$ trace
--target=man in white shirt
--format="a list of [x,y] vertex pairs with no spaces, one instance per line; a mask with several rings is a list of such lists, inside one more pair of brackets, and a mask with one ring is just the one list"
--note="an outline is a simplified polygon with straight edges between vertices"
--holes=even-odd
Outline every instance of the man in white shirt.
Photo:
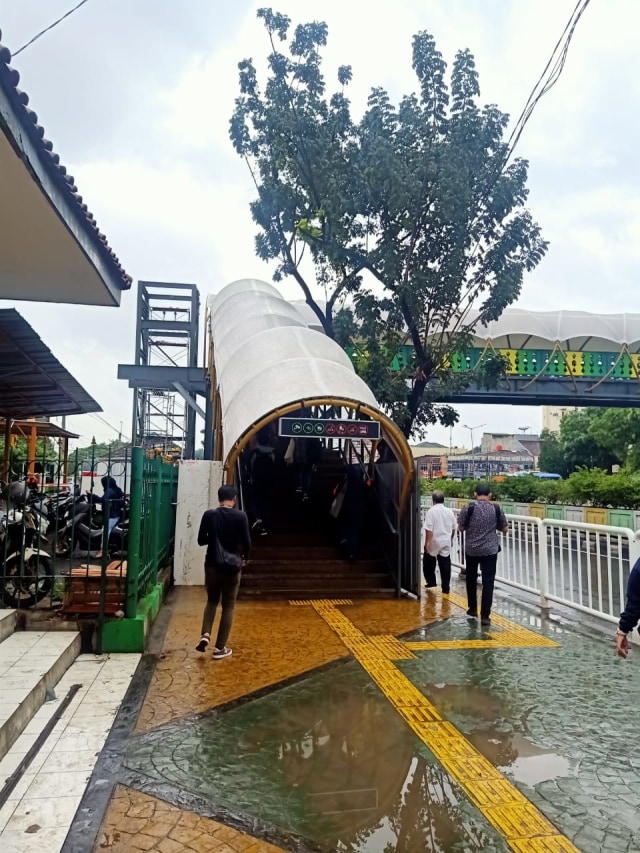
[[436,562],[440,570],[442,590],[443,594],[449,594],[450,590],[451,568],[450,550],[457,527],[456,517],[452,510],[444,506],[444,494],[438,490],[432,493],[432,507],[427,511],[424,525],[425,535],[423,561],[423,571],[427,588],[433,588],[437,586],[436,579]]

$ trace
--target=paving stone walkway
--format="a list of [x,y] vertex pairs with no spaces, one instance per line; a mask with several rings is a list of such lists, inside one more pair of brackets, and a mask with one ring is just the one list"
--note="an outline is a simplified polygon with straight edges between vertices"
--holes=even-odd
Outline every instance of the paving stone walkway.
[[[115,784],[94,851],[156,850],[171,853],[179,849],[219,853],[285,850],[362,853],[412,853],[416,851],[574,851],[623,853],[640,849],[640,763],[633,714],[640,700],[639,654],[624,662],[615,658],[611,641],[557,622],[541,621],[532,608],[507,597],[499,597],[491,630],[467,622],[459,592],[448,598],[429,592],[421,602],[400,601],[239,604],[232,635],[233,657],[220,662],[194,652],[203,594],[199,588],[175,590],[164,641],[147,660],[147,678],[137,706],[129,708],[128,735],[104,756]],[[81,851],[70,843],[64,853]]]

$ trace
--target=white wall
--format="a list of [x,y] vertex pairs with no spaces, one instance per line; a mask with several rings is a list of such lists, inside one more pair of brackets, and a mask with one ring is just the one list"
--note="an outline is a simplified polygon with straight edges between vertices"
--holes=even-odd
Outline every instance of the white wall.
[[223,470],[222,463],[200,460],[184,460],[179,465],[174,568],[176,585],[204,585],[204,563],[205,549],[197,545],[197,534],[203,513],[208,509],[218,506],[217,491],[222,482]]

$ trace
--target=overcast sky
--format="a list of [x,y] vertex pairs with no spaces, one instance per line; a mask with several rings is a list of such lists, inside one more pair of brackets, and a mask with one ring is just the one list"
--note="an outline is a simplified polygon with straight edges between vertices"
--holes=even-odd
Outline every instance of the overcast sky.
[[[253,254],[254,227],[247,208],[253,194],[248,176],[228,141],[228,123],[237,91],[237,62],[245,57],[264,58],[269,47],[255,12],[264,2],[193,0],[92,0],[16,58],[14,63],[41,123],[126,270],[136,279],[195,282],[203,298],[239,277],[270,278],[270,269]],[[637,312],[640,259],[640,200],[638,146],[640,78],[635,74],[640,4],[637,0],[593,0],[577,27],[564,73],[555,88],[541,101],[521,140],[518,154],[530,159],[530,207],[551,245],[546,259],[526,280],[518,307],[536,310],[581,309],[600,313]],[[398,0],[368,4],[331,0],[318,4],[282,0],[272,6],[297,22],[320,16],[329,24],[326,77],[340,64],[352,64],[355,78],[349,92],[357,109],[372,85],[385,85],[394,99],[417,88],[410,56],[411,35],[424,28],[432,32],[446,60],[452,62],[456,49],[468,47],[476,57],[482,98],[517,117],[568,19],[576,0]],[[111,428],[89,415],[69,420],[85,442],[114,439],[121,420],[130,435],[131,399],[128,387],[116,379],[116,363],[132,361],[136,292],[129,291],[118,309],[15,303],[60,360],[101,404]],[[0,0],[2,41],[13,51],[75,4],[72,0]],[[541,410],[521,407],[462,406],[460,424],[486,424],[486,430],[514,431],[520,426],[541,427]],[[461,426],[453,429],[453,444],[468,444],[468,432]],[[435,426],[428,437],[449,444],[449,431]],[[288,297],[299,298],[294,285],[283,285]]]

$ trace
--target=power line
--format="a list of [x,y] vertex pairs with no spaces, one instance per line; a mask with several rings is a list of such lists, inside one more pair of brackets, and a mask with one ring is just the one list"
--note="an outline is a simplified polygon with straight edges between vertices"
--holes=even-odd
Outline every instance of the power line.
[[120,430],[117,429],[104,418],[98,414],[94,413],[89,413],[89,416],[92,417],[106,426],[111,430],[119,435],[123,435]]
[[578,0],[576,5],[542,73],[533,88],[519,118],[514,127],[508,142],[508,149],[504,166],[509,161],[527,123],[540,99],[553,87],[560,77],[565,65],[570,45],[577,25],[589,4],[592,0]]
[[[562,33],[543,71],[533,88],[507,142],[506,151],[495,169],[478,201],[479,207],[485,202],[504,173],[525,128],[536,106],[542,97],[553,87],[560,77],[564,68],[573,36],[578,23],[592,0],[578,0]],[[458,330],[465,321],[474,304],[479,292],[477,288],[467,296],[468,302],[457,318],[454,331]],[[472,250],[472,258],[480,246],[479,241]],[[479,214],[473,222],[474,226]]]
[[14,57],[18,55],[28,47],[54,28],[88,2],[88,0],[81,0],[79,3],[51,24],[37,34],[17,50],[12,52],[12,56]]

